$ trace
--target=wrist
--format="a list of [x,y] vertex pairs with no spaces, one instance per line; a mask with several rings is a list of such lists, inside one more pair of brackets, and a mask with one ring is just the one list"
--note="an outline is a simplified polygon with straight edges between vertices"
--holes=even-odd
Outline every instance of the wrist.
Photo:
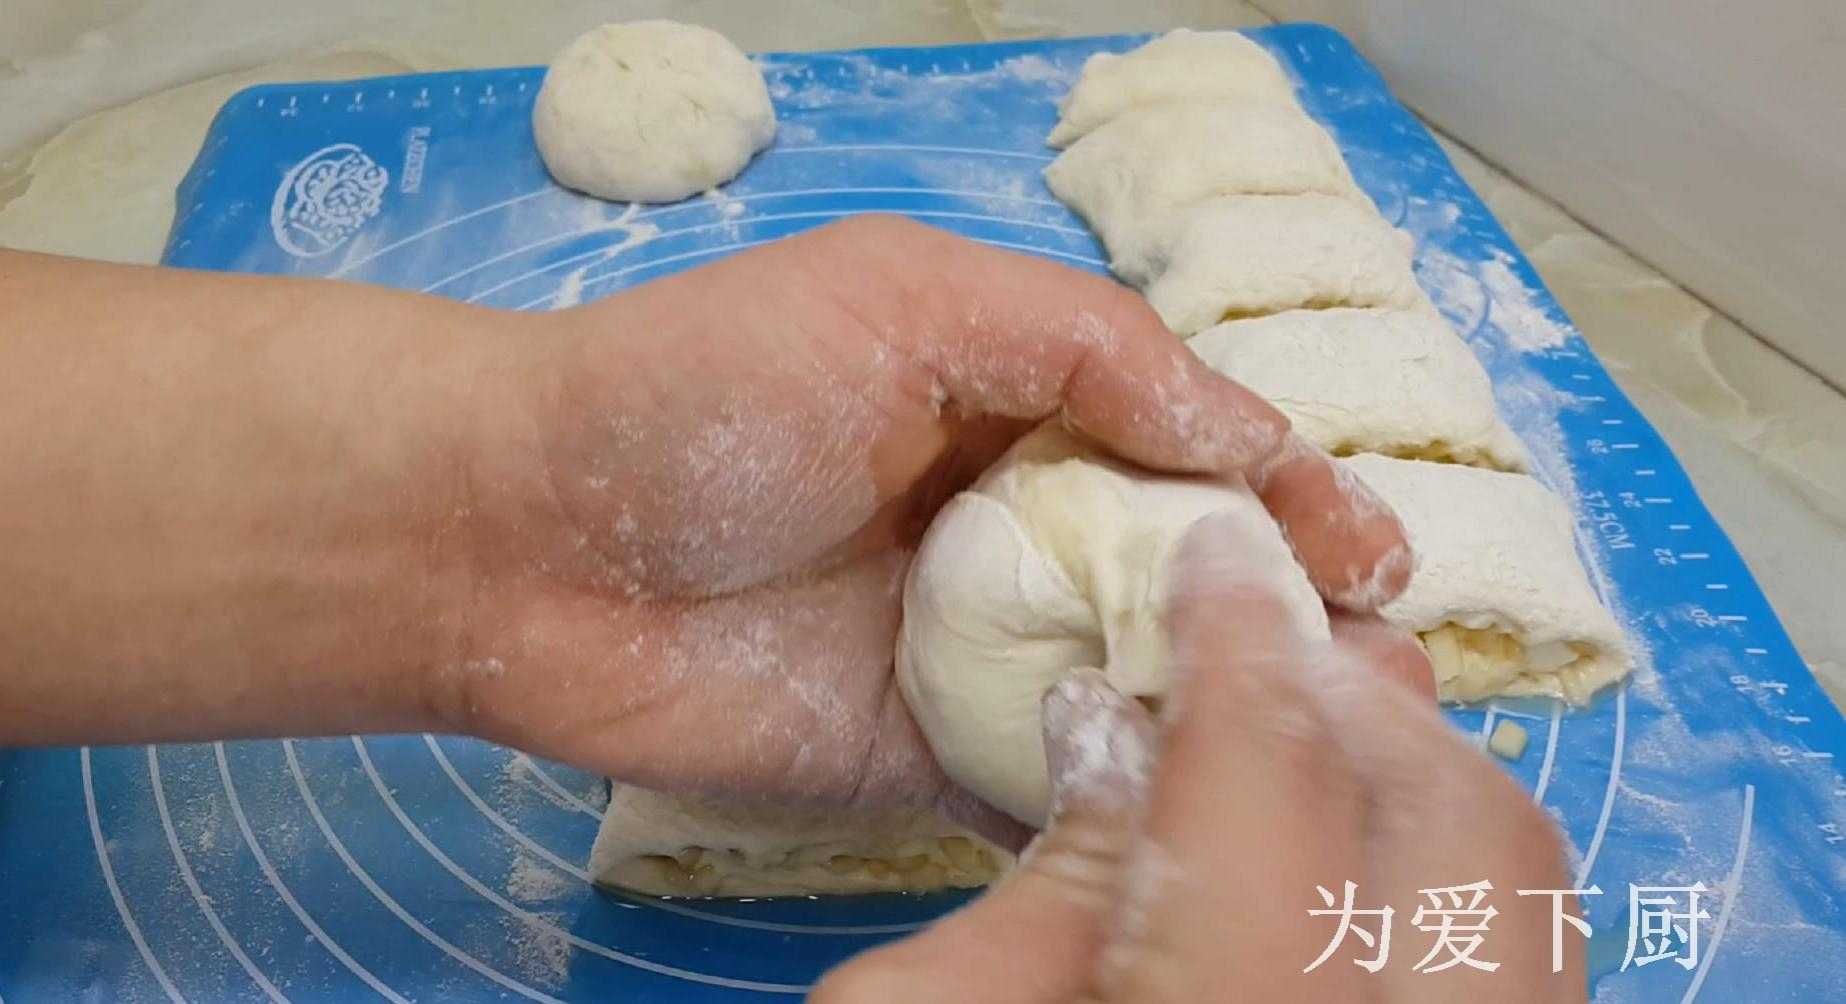
[[581,541],[572,539],[555,480],[565,376],[583,365],[575,355],[580,333],[569,312],[516,312],[470,308],[433,348],[427,400],[414,424],[439,445],[430,509],[416,537],[428,559],[419,571],[420,591],[404,598],[415,620],[429,631],[418,645],[417,687],[423,711],[435,722],[428,729],[510,742],[520,739],[495,712],[538,683],[535,672],[557,661],[544,653],[548,642],[527,621],[582,559]]
[[587,694],[631,693],[641,680],[634,646],[651,644],[649,590],[611,541],[648,530],[623,529],[623,515],[632,512],[637,462],[618,445],[640,435],[653,404],[646,361],[628,351],[635,318],[609,300],[590,307],[554,312],[487,315],[486,335],[448,387],[454,493],[447,505],[454,517],[441,532],[432,569],[434,620],[442,624],[441,658],[430,662],[423,675],[427,703],[443,729],[528,748],[541,747],[578,725],[577,715],[593,713]]
[[257,440],[271,455],[232,464],[221,476],[246,480],[247,489],[227,482],[217,494],[248,499],[230,506],[220,546],[248,556],[255,573],[240,576],[226,604],[240,621],[223,634],[233,656],[242,651],[256,681],[271,678],[301,707],[288,731],[402,731],[447,729],[451,720],[444,670],[466,659],[465,608],[477,590],[475,554],[466,533],[485,440],[496,427],[522,425],[509,409],[517,379],[509,347],[522,341],[518,315],[371,288],[315,284],[309,292],[325,309],[302,307],[303,322],[278,331],[257,355],[268,359],[247,373],[258,395],[271,384],[271,403],[237,411],[275,427]]
[[538,430],[557,338],[549,316],[442,303],[424,329],[406,336],[404,393],[395,407],[406,460],[397,493],[404,503],[387,518],[397,521],[399,550],[379,591],[383,598],[373,629],[407,679],[404,713],[416,718],[420,730],[478,734],[476,679],[504,668],[505,613],[500,595],[511,581],[527,577],[525,536],[545,519],[533,511],[545,504],[543,449]]
[[501,316],[478,308],[352,284],[286,281],[110,266],[0,253],[0,302],[19,322],[0,344],[0,468],[9,471],[9,489],[0,500],[0,575],[17,586],[0,599],[0,663],[8,664],[13,713],[0,708],[0,742],[119,742],[433,727],[439,717],[427,667],[453,658],[454,635],[446,619],[467,583],[450,538],[465,499],[470,421],[480,427],[493,379]]

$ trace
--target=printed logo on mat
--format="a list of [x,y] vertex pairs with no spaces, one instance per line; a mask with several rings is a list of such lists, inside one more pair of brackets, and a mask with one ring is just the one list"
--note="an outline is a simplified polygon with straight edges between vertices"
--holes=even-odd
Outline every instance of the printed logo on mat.
[[389,180],[388,171],[354,144],[340,142],[315,151],[290,169],[275,193],[270,215],[273,237],[284,250],[299,257],[316,257],[335,250],[380,211]]

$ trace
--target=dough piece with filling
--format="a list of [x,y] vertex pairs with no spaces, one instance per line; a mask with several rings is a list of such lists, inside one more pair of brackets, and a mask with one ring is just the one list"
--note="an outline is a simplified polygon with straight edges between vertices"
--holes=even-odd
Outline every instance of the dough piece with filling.
[[777,121],[764,79],[754,63],[725,37],[705,27],[662,20],[601,25],[574,40],[552,61],[532,108],[533,137],[545,166],[559,184],[602,198],[621,201],[672,202],[731,180],[773,138]]
[[742,897],[930,891],[984,886],[1010,866],[1013,856],[970,832],[922,810],[791,809],[723,804],[616,783],[591,853],[589,870],[595,883],[655,896]]
[[1338,462],[1368,485],[1399,515],[1418,563],[1406,591],[1380,611],[1385,619],[1419,634],[1434,666],[1439,694],[1445,700],[1473,701],[1498,695],[1558,697],[1580,705],[1631,670],[1626,639],[1610,612],[1602,605],[1578,559],[1571,511],[1563,500],[1526,475],[1362,454]]
[[1527,469],[1526,450],[1496,413],[1491,383],[1477,358],[1433,307],[1408,309],[1359,309],[1293,310],[1264,317],[1225,322],[1195,334],[1186,344],[1215,370],[1238,381],[1284,411],[1298,434],[1336,455],[1371,453],[1516,471]]
[[1169,328],[1185,337],[1225,320],[1276,313],[1294,308],[1359,307],[1417,307],[1427,302],[1411,270],[1412,239],[1383,220],[1370,205],[1318,193],[1281,196],[1245,195],[1219,197],[1197,205],[1166,258],[1169,266],[1144,291]]
[[1294,103],[1294,85],[1275,58],[1261,46],[1237,32],[1177,29],[1124,54],[1099,53],[1086,60],[1078,81],[1060,103],[1060,120],[1046,140],[1049,146],[1061,148],[1134,106],[1185,98],[1245,98]]
[[898,684],[948,776],[996,807],[1033,826],[1046,822],[1050,788],[1040,719],[1042,694],[1075,668],[1100,667],[1116,689],[1132,697],[1155,697],[1167,692],[1169,659],[1163,622],[1173,553],[1189,527],[1207,515],[1230,513],[1250,531],[1252,567],[1272,569],[1290,616],[1307,638],[1329,637],[1324,607],[1276,525],[1256,497],[1241,485],[1145,472],[1100,455],[1052,423],[1025,437],[974,485],[951,500],[928,529],[907,579],[897,657]]
[[1291,102],[1180,100],[1131,109],[1072,144],[1043,172],[1050,191],[1084,217],[1108,249],[1113,270],[1126,281],[1140,286],[1165,268],[1160,258],[1187,223],[1192,205],[1219,195],[1319,193],[1347,198],[1371,207],[1353,180],[1337,144],[1326,131]]

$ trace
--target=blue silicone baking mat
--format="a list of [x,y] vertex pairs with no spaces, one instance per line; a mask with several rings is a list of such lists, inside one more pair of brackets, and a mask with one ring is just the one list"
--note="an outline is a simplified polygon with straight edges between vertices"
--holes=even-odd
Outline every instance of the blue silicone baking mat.
[[[7,1001],[284,999],[730,1001],[790,999],[835,960],[924,923],[958,898],[646,903],[591,891],[582,869],[603,797],[600,779],[482,743],[443,736],[0,752],[0,997]],[[1598,1001],[1813,1001],[1846,999],[1846,937],[1841,719],[1798,658],[1737,555],[1660,439],[1607,376],[1511,241],[1422,128],[1342,36],[1312,25],[1254,31],[1299,78],[1304,105],[1337,135],[1362,186],[1417,241],[1419,278],[1492,372],[1503,411],[1537,456],[1540,476],[1577,502],[1582,551],[1643,656],[1634,682],[1583,712],[1530,703],[1455,711],[1456,726],[1482,738],[1501,716],[1519,717],[1534,743],[1510,770],[1570,834],[1580,883],[1604,890],[1589,902],[1593,990]],[[543,71],[533,68],[254,88],[226,104],[183,186],[165,261],[190,267],[352,278],[516,309],[549,309],[587,300],[859,211],[900,212],[979,240],[1103,272],[1102,254],[1084,225],[1050,197],[1040,179],[1055,102],[1090,53],[1136,46],[1139,36],[761,57],[782,122],[776,143],[719,194],[641,210],[582,198],[551,185],[531,145],[529,110]],[[1700,886],[1698,953],[1627,967],[1631,886]],[[1305,889],[1299,904],[1226,904],[1227,909],[1305,910],[1320,903]]]

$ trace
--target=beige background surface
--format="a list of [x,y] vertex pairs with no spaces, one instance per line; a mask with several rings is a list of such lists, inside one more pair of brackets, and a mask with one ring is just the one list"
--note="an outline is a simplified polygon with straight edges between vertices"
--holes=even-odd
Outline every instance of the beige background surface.
[[[1323,17],[1364,19],[1347,25],[1402,93],[1468,142],[1527,163],[1532,139],[1576,126],[1543,119],[1543,107],[1517,88],[1482,92],[1472,81],[1480,59],[1461,46],[1426,48],[1408,59],[1402,47],[1417,12],[1456,7],[1460,0],[1381,0],[1377,3],[1207,0],[942,0],[914,3],[758,3],[747,0],[674,2],[442,0],[396,3],[377,0],[0,0],[0,244],[145,263],[156,259],[172,214],[173,187],[190,162],[213,112],[235,90],[256,82],[344,77],[468,66],[542,63],[571,36],[601,21],[665,15],[717,27],[750,50],[827,48],[1266,23],[1268,9],[1326,8]],[[1621,189],[1593,164],[1556,157],[1534,178],[1589,214],[1587,227],[1543,195],[1449,141],[1452,156],[1520,243],[1616,378],[1670,443],[1749,562],[1802,652],[1838,701],[1846,686],[1846,398],[1761,339],[1598,233],[1622,232]],[[1835,260],[1780,277],[1801,310],[1819,311],[1842,291]],[[1741,246],[1712,257],[1699,268],[1760,269],[1762,262]],[[1569,98],[1605,116],[1637,95],[1623,91],[1609,104],[1593,89]],[[1569,35],[1573,2],[1545,7],[1557,30]],[[1770,192],[1777,213],[1822,211]],[[1606,89],[1630,86],[1613,72],[1587,82]]]
[[1367,50],[1405,98],[1427,116],[1705,297],[1838,386],[1846,385],[1846,336],[1837,329],[1846,301],[1838,263],[1846,256],[1846,5],[1836,0],[1761,0],[1752,4],[1688,0],[1255,0],[1279,17],[1334,23]]

